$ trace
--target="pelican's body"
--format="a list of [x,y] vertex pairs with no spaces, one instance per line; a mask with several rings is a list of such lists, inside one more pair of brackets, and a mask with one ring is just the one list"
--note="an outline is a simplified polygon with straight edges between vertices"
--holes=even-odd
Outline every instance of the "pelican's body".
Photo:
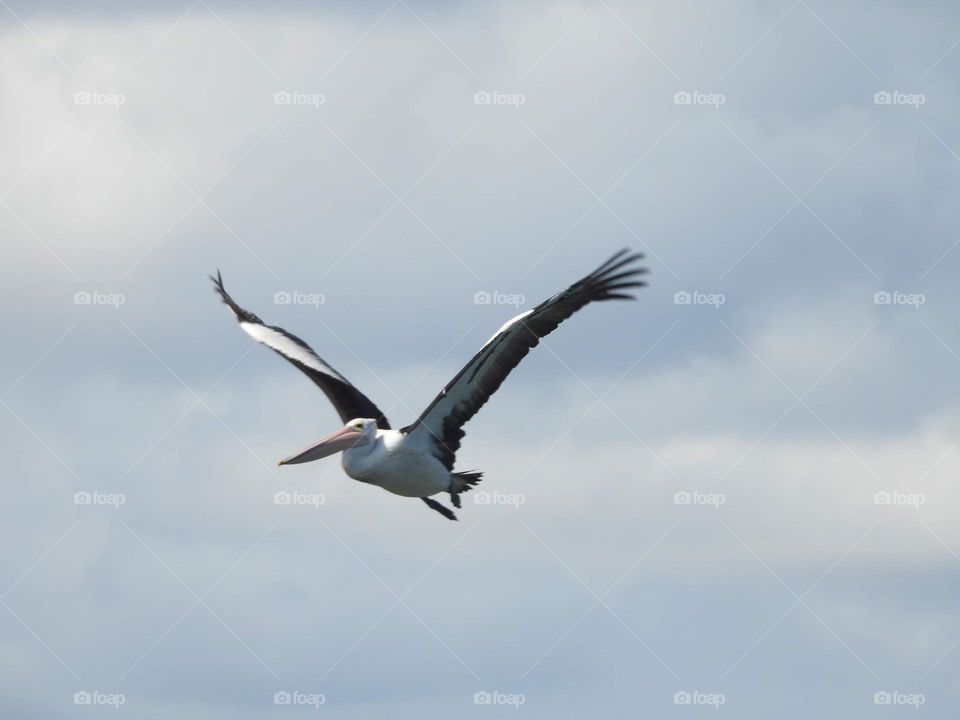
[[646,270],[631,265],[642,256],[621,251],[586,277],[532,309],[507,321],[483,346],[413,423],[395,431],[375,404],[321,358],[306,343],[281,328],[264,324],[257,316],[238,306],[226,291],[219,273],[213,280],[218,293],[247,334],[279,354],[303,371],[330,399],[345,425],[297,454],[281,461],[280,465],[307,463],[342,451],[342,466],[347,475],[355,480],[380,487],[399,496],[417,497],[452,521],[456,514],[430,497],[446,491],[455,507],[461,507],[459,496],[482,480],[481,472],[458,472],[453,470],[456,452],[465,433],[462,428],[479,410],[526,354],[568,317],[590,302],[634,298],[622,290],[645,285],[637,277]]
[[347,449],[342,454],[342,467],[348,476],[361,482],[376,485],[394,494],[409,497],[424,497],[447,491],[451,484],[451,473],[441,462],[430,454],[411,446],[407,436],[397,430],[382,430],[374,426],[374,439],[371,444]]

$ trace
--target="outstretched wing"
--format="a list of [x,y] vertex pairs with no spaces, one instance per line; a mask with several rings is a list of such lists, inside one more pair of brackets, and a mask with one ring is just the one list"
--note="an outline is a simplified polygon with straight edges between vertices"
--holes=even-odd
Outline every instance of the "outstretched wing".
[[210,276],[216,291],[236,317],[242,329],[255,340],[265,345],[289,361],[310,378],[328,397],[343,422],[358,418],[374,418],[379,428],[386,429],[390,427],[384,414],[362,393],[345,378],[321,358],[302,340],[279,327],[266,325],[258,316],[240,307],[225,290],[219,270],[216,277]]
[[465,433],[461,427],[477,413],[508,375],[540,340],[578,310],[593,301],[636,298],[623,291],[647,285],[638,278],[648,270],[634,264],[644,256],[631,253],[625,249],[617,253],[592,273],[534,308],[513,318],[503,325],[444,389],[414,423],[401,429],[403,433],[430,446],[434,455],[452,470],[456,452]]

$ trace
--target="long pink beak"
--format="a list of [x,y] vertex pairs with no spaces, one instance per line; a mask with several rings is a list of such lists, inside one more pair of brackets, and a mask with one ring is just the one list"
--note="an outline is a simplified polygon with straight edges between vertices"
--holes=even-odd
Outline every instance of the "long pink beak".
[[353,447],[364,445],[369,442],[360,431],[350,427],[345,427],[320,439],[297,454],[286,458],[280,461],[278,465],[297,464],[313,461]]

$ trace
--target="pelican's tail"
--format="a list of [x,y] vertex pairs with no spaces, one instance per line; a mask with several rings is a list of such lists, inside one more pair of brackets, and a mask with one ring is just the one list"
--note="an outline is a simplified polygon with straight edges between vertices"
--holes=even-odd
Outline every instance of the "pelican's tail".
[[451,473],[451,478],[450,493],[459,493],[468,491],[475,485],[481,481],[483,477],[483,472],[479,471],[470,471],[466,472],[455,472]]
[[471,488],[482,480],[483,474],[481,471],[470,471],[466,472],[452,472],[450,475],[450,485],[448,490],[451,500],[455,507],[460,508],[461,506],[459,495],[460,493],[469,491]]

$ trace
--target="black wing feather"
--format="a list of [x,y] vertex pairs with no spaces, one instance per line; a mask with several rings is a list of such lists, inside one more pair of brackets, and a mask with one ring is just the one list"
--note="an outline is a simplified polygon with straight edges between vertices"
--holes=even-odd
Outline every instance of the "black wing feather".
[[[376,405],[313,351],[305,342],[280,327],[267,325],[256,315],[239,306],[225,290],[219,270],[216,277],[210,276],[216,291],[224,302],[232,311],[240,324],[250,327],[244,329],[256,339],[297,367],[326,394],[343,422],[358,418],[374,418],[379,428],[386,429],[390,427],[386,418]],[[292,354],[284,352],[281,338],[293,344]],[[264,337],[257,337],[256,325],[277,335],[272,336],[267,331]],[[302,359],[294,357],[299,351]],[[275,340],[277,345],[271,344],[270,339]],[[313,368],[308,362],[318,366]]]
[[614,255],[593,272],[502,328],[447,385],[415,422],[401,429],[403,433],[428,433],[435,455],[451,471],[464,434],[463,425],[473,417],[500,386],[508,375],[540,340],[558,327],[561,323],[590,302],[627,299],[634,300],[634,296],[621,291],[645,286],[646,282],[639,279],[648,269],[634,265],[644,256],[624,249]]

